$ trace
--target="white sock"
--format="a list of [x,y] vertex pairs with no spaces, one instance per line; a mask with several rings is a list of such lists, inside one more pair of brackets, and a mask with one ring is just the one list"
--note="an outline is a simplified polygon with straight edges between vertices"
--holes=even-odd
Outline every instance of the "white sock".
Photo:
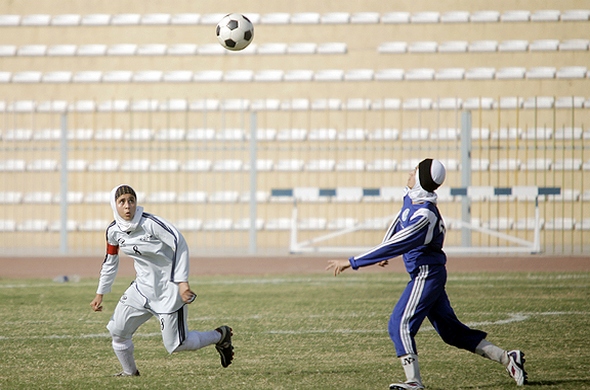
[[502,364],[505,366],[508,365],[509,360],[508,359],[507,352],[484,339],[478,345],[475,350],[476,353],[484,357]]
[[415,354],[406,354],[408,355],[401,356],[400,359],[408,382],[417,382],[422,384],[418,360],[418,356]]
[[219,342],[221,338],[221,334],[214,330],[212,331],[203,332],[193,331],[189,332],[186,339],[175,351],[196,350],[215,343]]
[[123,339],[116,336],[113,336],[112,346],[115,353],[122,366],[123,370],[126,374],[132,375],[136,373],[137,369],[136,364],[134,358],[134,345],[131,339]]

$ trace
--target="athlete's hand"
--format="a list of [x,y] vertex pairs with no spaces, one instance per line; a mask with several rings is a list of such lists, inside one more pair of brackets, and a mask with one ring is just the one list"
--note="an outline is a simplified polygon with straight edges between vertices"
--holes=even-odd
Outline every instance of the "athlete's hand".
[[91,307],[93,311],[102,311],[103,307],[102,308],[103,295],[101,294],[97,294],[90,304]]
[[326,269],[327,270],[333,269],[334,275],[335,276],[339,275],[342,272],[347,269],[351,267],[350,261],[346,260],[329,260]]
[[178,284],[179,288],[179,293],[183,302],[187,303],[188,304],[192,303],[195,299],[197,295],[191,290],[188,282],[182,282]]

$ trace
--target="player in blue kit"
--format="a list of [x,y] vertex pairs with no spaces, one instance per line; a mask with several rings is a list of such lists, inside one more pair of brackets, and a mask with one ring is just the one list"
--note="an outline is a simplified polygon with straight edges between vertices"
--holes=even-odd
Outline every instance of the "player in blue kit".
[[134,347],[132,336],[141,325],[154,316],[159,320],[163,343],[169,353],[199,349],[213,344],[220,355],[223,368],[229,366],[233,360],[232,329],[226,325],[206,332],[189,331],[187,323],[188,315],[187,305],[193,302],[197,295],[189,287],[189,253],[187,244],[183,236],[173,225],[161,218],[145,212],[137,203],[135,191],[129,185],[120,185],[111,190],[110,201],[115,220],[106,229],[107,251],[102,267],[96,295],[90,304],[93,311],[102,311],[103,294],[110,292],[117,273],[119,262],[119,249],[133,259],[137,276],[121,298],[107,326],[112,338],[112,347],[124,370],[115,376],[140,376],[134,358]]
[[394,308],[388,324],[389,333],[404,370],[407,380],[402,383],[394,383],[389,386],[391,390],[424,389],[419,368],[415,337],[424,319],[428,318],[437,332],[447,344],[475,353],[504,365],[509,374],[519,386],[527,383],[527,374],[524,369],[524,354],[519,350],[506,351],[492,344],[485,339],[487,334],[483,331],[472,329],[460,322],[451,306],[445,288],[447,278],[446,263],[446,255],[442,249],[445,235],[445,225],[436,204],[437,198],[435,191],[444,181],[446,174],[445,166],[438,160],[425,159],[410,173],[407,183],[407,192],[403,200],[402,208],[389,227],[382,242],[368,251],[345,260],[329,260],[327,269],[333,269],[335,277],[348,268],[356,270],[361,267],[377,264],[384,267],[389,259],[402,255],[405,267],[411,279]]

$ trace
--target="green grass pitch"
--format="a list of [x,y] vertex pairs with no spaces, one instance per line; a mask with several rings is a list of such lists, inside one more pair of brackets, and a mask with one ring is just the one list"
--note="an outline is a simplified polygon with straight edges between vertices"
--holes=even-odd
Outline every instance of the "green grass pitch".
[[[142,376],[134,378],[115,378],[110,376],[120,370],[105,327],[118,299],[130,280],[119,278],[111,294],[106,296],[104,313],[93,313],[89,306],[96,287],[96,280],[84,279],[77,283],[55,283],[49,280],[0,280],[0,389],[290,389],[387,389],[390,382],[404,377],[387,332],[387,323],[391,309],[408,280],[408,275],[387,272],[373,273],[348,271],[336,278],[328,274],[245,277],[193,277],[190,284],[200,295],[189,310],[189,329],[209,330],[225,323],[234,328],[235,361],[229,368],[223,369],[213,346],[197,351],[168,355],[161,342],[158,324],[154,319],[142,326],[134,339],[136,360]],[[547,274],[495,273],[451,274],[447,285],[450,298],[460,320],[489,333],[488,339],[503,348],[521,348],[526,354],[530,387],[544,389],[590,389],[590,273]],[[423,379],[427,389],[509,389],[517,387],[500,365],[444,344],[426,321],[417,337]]]

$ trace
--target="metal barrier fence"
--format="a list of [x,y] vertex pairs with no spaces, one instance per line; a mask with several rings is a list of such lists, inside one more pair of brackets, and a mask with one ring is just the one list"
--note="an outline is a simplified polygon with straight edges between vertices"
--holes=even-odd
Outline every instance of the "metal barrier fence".
[[[388,218],[399,209],[408,172],[425,156],[441,159],[448,169],[447,181],[440,191],[440,208],[448,223],[447,247],[503,248],[512,246],[508,237],[527,242],[538,240],[539,253],[585,253],[590,236],[590,213],[585,206],[590,199],[589,110],[573,96],[570,104],[537,104],[537,97],[516,102],[480,99],[471,107],[457,99],[454,105],[425,105],[419,99],[366,101],[360,98],[353,106],[329,99],[311,102],[306,99],[245,101],[240,99],[187,101],[175,100],[44,102],[18,101],[6,103],[0,111],[0,247],[5,255],[103,254],[105,229],[113,218],[107,199],[110,189],[121,182],[134,186],[141,204],[149,211],[175,223],[185,235],[193,254],[274,254],[292,251],[293,226],[301,243],[326,235],[321,244],[331,248],[366,247],[379,242]],[[472,229],[467,242],[465,231],[467,210]],[[532,195],[532,188],[559,189]],[[470,126],[466,132],[464,113],[470,112]],[[292,220],[294,203],[297,207],[297,218]]]

